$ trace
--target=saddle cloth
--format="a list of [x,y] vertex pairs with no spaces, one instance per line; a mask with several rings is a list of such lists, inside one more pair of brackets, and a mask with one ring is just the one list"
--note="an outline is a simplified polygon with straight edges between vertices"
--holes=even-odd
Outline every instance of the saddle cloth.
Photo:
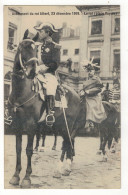
[[56,77],[48,73],[46,73],[45,76],[40,74],[35,77],[34,80],[32,87],[32,90],[39,93],[40,97],[44,102],[45,100],[46,95],[54,95],[55,97],[55,107],[63,108],[67,108],[67,101],[65,95],[60,95],[59,93],[60,98],[59,99],[61,100],[56,100],[56,90],[58,85],[58,81],[57,81]]
[[51,95],[55,96],[56,91],[58,83],[57,78],[53,75],[49,73],[47,73],[43,75],[42,74],[38,74],[36,77],[37,77],[38,81],[42,82],[45,89],[46,89],[46,93],[47,95]]

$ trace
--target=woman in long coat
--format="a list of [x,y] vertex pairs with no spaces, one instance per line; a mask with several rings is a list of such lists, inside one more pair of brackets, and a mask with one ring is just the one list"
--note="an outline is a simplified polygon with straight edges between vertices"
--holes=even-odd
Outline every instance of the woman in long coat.
[[95,69],[98,68],[92,65],[93,64],[89,64],[86,66],[85,67],[88,72],[88,80],[86,80],[83,86],[83,91],[85,95],[86,103],[86,111],[87,109],[86,121],[90,123],[90,124],[95,123],[100,123],[104,120],[105,120],[107,116],[106,115],[102,102],[101,93],[103,86],[103,85],[99,77],[97,76],[95,76]]

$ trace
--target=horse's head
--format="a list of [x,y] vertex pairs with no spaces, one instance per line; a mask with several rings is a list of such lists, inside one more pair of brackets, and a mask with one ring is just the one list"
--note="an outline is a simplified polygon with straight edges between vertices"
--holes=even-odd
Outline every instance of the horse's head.
[[28,78],[32,79],[33,78],[34,78],[36,70],[37,62],[38,64],[37,53],[37,47],[36,47],[34,39],[27,39],[29,38],[25,39],[25,37],[20,43],[18,47],[17,53],[15,58],[15,62],[14,69],[18,70],[19,71],[23,71],[23,72],[27,77]]

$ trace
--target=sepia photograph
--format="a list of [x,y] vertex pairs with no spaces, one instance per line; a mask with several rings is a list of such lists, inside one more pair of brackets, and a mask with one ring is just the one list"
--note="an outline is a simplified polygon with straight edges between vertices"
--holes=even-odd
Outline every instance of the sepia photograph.
[[121,189],[121,85],[121,81],[120,70],[121,72],[120,47],[120,5],[33,5],[4,5],[3,17],[4,43],[3,59],[4,75],[4,189]]

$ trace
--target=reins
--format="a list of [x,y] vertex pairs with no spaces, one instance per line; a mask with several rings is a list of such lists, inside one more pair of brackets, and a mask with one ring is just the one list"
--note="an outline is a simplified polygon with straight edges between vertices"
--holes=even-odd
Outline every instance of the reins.
[[9,98],[8,101],[12,106],[14,106],[15,110],[15,111],[20,107],[21,107],[29,102],[39,94],[37,93],[36,92],[33,96],[21,104],[17,106],[17,105],[12,103]]

